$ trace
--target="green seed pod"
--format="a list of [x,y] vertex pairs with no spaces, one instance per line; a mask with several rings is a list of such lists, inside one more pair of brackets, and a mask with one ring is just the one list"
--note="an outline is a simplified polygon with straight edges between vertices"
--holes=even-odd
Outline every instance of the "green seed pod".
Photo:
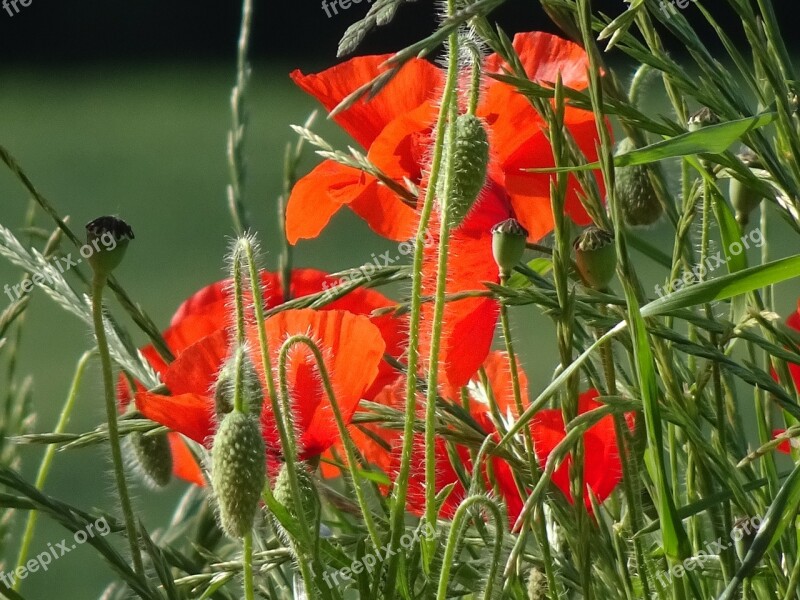
[[145,435],[136,431],[128,437],[131,453],[138,470],[147,483],[153,487],[164,487],[170,482],[173,468],[173,460],[169,441],[166,433],[161,433],[154,435]]
[[545,600],[547,597],[547,580],[545,574],[541,572],[538,568],[534,566],[529,574],[527,592],[529,600]]
[[244,348],[239,347],[235,350],[232,357],[223,364],[215,384],[215,407],[218,418],[233,411],[236,374],[237,355],[241,354],[241,363],[243,367],[242,380],[243,385],[242,390],[245,410],[256,416],[260,415],[263,404],[263,391],[259,377],[253,364]]
[[[320,503],[312,475],[303,463],[297,462],[296,473],[307,524],[316,524]],[[273,494],[276,501],[285,507],[291,516],[296,519],[299,514],[292,495],[288,469],[284,462],[274,483]]]
[[[461,224],[473,206],[485,184],[489,157],[489,145],[486,130],[481,120],[472,114],[458,115],[455,125],[455,146],[450,154],[445,154],[442,173],[438,180],[437,195],[453,227]],[[452,175],[450,196],[444,201],[444,175],[450,168]]]
[[[110,274],[119,264],[122,260],[130,240],[135,237],[131,227],[124,221],[114,216],[104,216],[93,220],[86,224],[87,238],[86,248],[91,252],[88,257],[88,261],[95,272],[102,274]],[[85,256],[81,248],[81,254]]]
[[[758,192],[746,184],[735,178],[731,178],[729,185],[729,193],[730,199],[735,211],[735,218],[743,228],[749,223],[749,216],[760,204],[763,198]],[[743,164],[749,168],[763,168],[763,166],[755,153],[750,148],[745,148],[736,156],[741,160]]]
[[[616,176],[615,191],[626,223],[632,227],[652,225],[663,215],[663,208],[651,183],[648,173],[648,168],[644,165],[635,165],[616,169]],[[617,155],[630,152],[636,148],[634,141],[627,136],[620,143],[617,149]]]
[[515,218],[510,218],[495,225],[491,230],[492,236],[492,248],[494,259],[498,266],[501,276],[508,277],[513,268],[521,259],[525,249],[528,232]]
[[719,117],[707,107],[703,107],[691,115],[687,123],[687,127],[690,132],[696,131],[704,127],[720,123]]
[[580,276],[587,287],[599,290],[605,289],[613,277],[616,269],[616,254],[613,234],[595,226],[589,226],[574,241],[573,247],[575,251],[576,262]]
[[261,493],[266,480],[266,462],[265,447],[258,420],[251,415],[239,412],[231,412],[225,416],[214,438],[212,450],[212,486],[219,508],[219,517],[223,529],[231,538],[241,538],[252,528]]

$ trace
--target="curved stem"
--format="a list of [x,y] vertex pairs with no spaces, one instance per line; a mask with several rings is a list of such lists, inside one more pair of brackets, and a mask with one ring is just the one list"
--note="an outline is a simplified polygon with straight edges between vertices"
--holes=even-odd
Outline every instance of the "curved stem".
[[[69,421],[78,393],[79,387],[90,358],[94,355],[94,351],[87,351],[79,359],[70,389],[57,423],[52,433],[58,434],[64,431]],[[24,567],[30,547],[38,518],[38,512],[34,510],[29,513],[16,564],[17,568]],[[39,468],[35,484],[37,490],[42,490],[50,471],[57,449],[56,445],[48,445]],[[17,592],[21,585],[22,579],[16,577],[13,588]]]
[[98,350],[100,356],[104,382],[105,400],[110,445],[117,489],[122,510],[134,568],[137,575],[144,577],[145,573],[138,542],[138,535],[124,471],[124,467],[119,437],[117,409],[111,359],[104,327],[102,307],[102,296],[106,281],[106,276],[95,272],[92,283],[92,304],[93,322]]

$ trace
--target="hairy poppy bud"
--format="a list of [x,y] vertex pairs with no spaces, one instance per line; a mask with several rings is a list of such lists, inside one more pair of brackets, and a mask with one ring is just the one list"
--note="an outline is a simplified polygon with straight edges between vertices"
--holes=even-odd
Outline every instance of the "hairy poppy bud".
[[[730,199],[735,211],[735,218],[743,228],[749,223],[749,216],[760,204],[763,198],[758,192],[746,184],[735,178],[731,178],[729,185],[729,193]],[[736,156],[741,160],[743,164],[749,168],[763,168],[763,166],[755,153],[749,148],[745,148]]]
[[[320,507],[320,503],[312,475],[302,462],[298,462],[296,472],[303,510],[306,523],[315,528]],[[275,500],[286,508],[289,513],[294,519],[298,518],[299,513],[293,497],[287,465],[283,463],[274,484],[273,493]]]
[[212,449],[212,486],[219,508],[219,516],[223,530],[232,538],[241,538],[252,528],[258,504],[266,479],[266,464],[265,447],[258,420],[250,414],[238,412],[231,412],[225,416],[214,438]]
[[[615,191],[626,223],[631,226],[646,226],[655,223],[663,213],[663,208],[658,199],[648,174],[648,167],[640,165],[616,168],[616,176]],[[624,154],[636,149],[634,141],[627,136],[620,143],[617,149],[617,154]]]
[[687,127],[690,132],[696,131],[704,127],[720,123],[720,119],[712,110],[707,107],[703,107],[691,115],[687,123]]
[[493,255],[502,276],[507,277],[522,257],[526,246],[526,241],[528,234],[527,230],[514,218],[510,218],[495,225],[491,230],[492,236],[492,247]]
[[263,403],[263,392],[260,380],[253,364],[244,348],[240,347],[235,350],[233,354],[223,365],[220,371],[215,384],[215,407],[218,418],[233,411],[236,376],[237,355],[241,354],[242,376],[242,383],[243,405],[247,411],[256,416],[261,414]]
[[173,468],[173,460],[169,442],[166,432],[153,435],[145,435],[136,431],[128,436],[130,449],[138,471],[147,483],[153,487],[164,487],[170,482]]
[[587,286],[599,290],[604,289],[612,279],[616,268],[616,254],[613,234],[595,226],[589,226],[576,239],[573,245],[575,252],[577,268],[582,279]]
[[89,263],[96,272],[103,274],[109,274],[117,267],[122,260],[130,240],[135,237],[131,228],[124,220],[111,216],[103,216],[86,223],[87,241],[87,246],[91,248],[91,253],[88,258]]
[[547,598],[547,588],[548,586],[546,577],[535,565],[531,570],[528,580],[527,594],[528,600],[543,600]]
[[[445,156],[442,175],[438,180],[437,193],[440,203],[444,206],[452,226],[456,227],[461,224],[473,206],[485,184],[489,157],[489,146],[487,134],[482,121],[474,115],[464,114],[458,116],[455,125],[455,146]],[[444,199],[444,174],[451,170],[451,186],[449,198]]]

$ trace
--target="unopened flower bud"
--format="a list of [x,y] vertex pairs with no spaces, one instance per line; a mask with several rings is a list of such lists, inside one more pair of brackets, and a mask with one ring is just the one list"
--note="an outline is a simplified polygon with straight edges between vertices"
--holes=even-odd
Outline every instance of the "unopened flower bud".
[[134,432],[128,438],[132,456],[138,471],[144,480],[152,487],[164,487],[170,482],[173,468],[173,459],[167,433],[160,433],[152,435],[145,435],[139,432]]
[[[763,199],[759,192],[748,185],[735,178],[731,178],[729,185],[729,193],[730,199],[735,211],[735,218],[743,228],[749,223],[749,216],[760,204]],[[744,148],[737,156],[746,167],[753,169],[763,167],[757,155],[749,148]]]
[[493,255],[502,276],[508,277],[513,268],[521,259],[525,249],[528,232],[515,218],[510,218],[497,224],[491,230],[492,236],[492,247]]
[[528,579],[527,596],[529,600],[544,600],[548,597],[547,594],[548,583],[545,575],[538,567],[534,566],[531,570]]
[[576,239],[573,245],[575,252],[576,263],[580,275],[586,286],[599,290],[605,289],[613,277],[616,269],[616,253],[613,234],[595,226],[589,226]]
[[693,132],[710,125],[714,125],[720,123],[720,119],[712,110],[707,107],[703,107],[691,115],[688,120],[687,127],[690,132]]
[[131,228],[124,220],[111,216],[103,216],[86,223],[87,244],[92,250],[88,260],[93,269],[100,274],[109,274],[117,267],[122,260],[130,240],[135,237]]
[[[312,525],[316,523],[320,503],[312,475],[303,463],[297,463],[296,475],[298,483],[304,515],[308,524]],[[286,508],[289,513],[293,518],[297,519],[299,512],[293,497],[287,465],[283,463],[274,484],[273,493],[275,500]]]
[[263,405],[263,391],[259,377],[253,364],[244,348],[240,347],[235,350],[230,358],[222,365],[215,384],[215,408],[217,414],[220,418],[233,410],[236,378],[237,361],[241,360],[242,370],[242,383],[243,405],[246,411],[256,416],[260,416]]
[[[455,124],[455,144],[449,153],[445,150],[442,172],[437,184],[437,195],[452,226],[456,227],[462,223],[474,205],[485,184],[489,159],[489,145],[486,130],[481,120],[474,115],[462,114],[457,117]],[[451,184],[449,197],[444,199],[445,173],[451,173]]]
[[265,483],[266,473],[266,461],[265,448],[258,419],[250,414],[239,412],[231,412],[225,416],[214,438],[212,449],[212,485],[219,509],[219,517],[222,528],[230,537],[241,538],[252,529],[259,500]]
[[[663,208],[658,199],[648,174],[648,168],[643,164],[616,168],[616,181],[615,186],[616,196],[621,208],[626,223],[630,226],[646,226],[654,223],[663,215]],[[627,136],[620,143],[617,149],[617,154],[624,154],[637,149],[634,141]]]

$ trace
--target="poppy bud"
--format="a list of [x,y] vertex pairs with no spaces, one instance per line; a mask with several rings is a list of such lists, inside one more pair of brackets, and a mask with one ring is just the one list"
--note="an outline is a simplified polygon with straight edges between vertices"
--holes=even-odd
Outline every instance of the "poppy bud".
[[[453,148],[446,152],[443,164],[443,175],[438,178],[437,193],[440,203],[444,206],[452,226],[456,227],[462,223],[473,206],[485,184],[489,157],[489,146],[487,134],[482,121],[474,115],[464,114],[458,116],[455,123],[455,143]],[[451,170],[451,186],[449,198],[444,201],[444,174]]]
[[[636,165],[632,166],[616,168],[616,176],[615,191],[626,223],[631,226],[646,226],[655,223],[663,213],[663,208],[658,199],[649,177],[647,167],[643,165]],[[627,136],[620,143],[617,149],[617,154],[624,154],[636,149],[634,141]]]
[[212,485],[219,509],[219,517],[222,528],[231,538],[242,538],[252,528],[258,504],[266,479],[266,464],[265,447],[258,420],[250,414],[238,412],[231,412],[225,416],[214,438],[212,449]]
[[696,131],[704,127],[720,123],[720,119],[712,110],[707,107],[703,107],[691,115],[688,120],[687,127],[690,132]]
[[169,442],[166,432],[153,435],[145,435],[139,432],[135,432],[128,436],[130,449],[138,471],[149,485],[153,487],[164,487],[170,482],[173,468],[173,460]]
[[[735,218],[743,228],[749,223],[749,217],[753,210],[757,208],[763,199],[759,193],[748,185],[735,178],[731,178],[729,185],[729,193],[730,199],[735,211]],[[750,148],[745,148],[736,156],[741,160],[743,164],[749,168],[763,168],[763,166],[755,153]]]
[[237,356],[241,352],[242,376],[242,385],[243,403],[244,409],[257,417],[261,414],[263,403],[263,392],[260,380],[253,364],[244,348],[240,347],[235,350],[233,355],[224,363],[220,371],[215,384],[215,407],[218,418],[233,411],[236,375]]
[[613,278],[616,268],[616,254],[613,234],[595,226],[589,226],[576,239],[573,244],[575,252],[578,271],[585,285],[594,289],[603,290]]
[[547,580],[545,575],[535,565],[531,570],[528,580],[527,594],[528,600],[543,600],[547,598]]
[[[302,506],[308,524],[316,523],[319,507],[319,500],[312,475],[303,463],[299,461],[297,465],[296,474],[300,491]],[[274,484],[273,493],[275,500],[286,508],[289,513],[296,520],[298,516],[298,511],[293,498],[287,465],[283,463]]]
[[493,255],[502,276],[509,276],[513,268],[521,259],[526,247],[527,231],[515,218],[510,218],[495,225],[491,230],[492,236],[492,247]]
[[122,260],[130,240],[135,237],[131,227],[124,221],[114,216],[103,216],[93,220],[86,224],[87,240],[87,246],[90,246],[92,251],[88,258],[89,263],[96,272],[103,274],[109,274],[117,267]]

